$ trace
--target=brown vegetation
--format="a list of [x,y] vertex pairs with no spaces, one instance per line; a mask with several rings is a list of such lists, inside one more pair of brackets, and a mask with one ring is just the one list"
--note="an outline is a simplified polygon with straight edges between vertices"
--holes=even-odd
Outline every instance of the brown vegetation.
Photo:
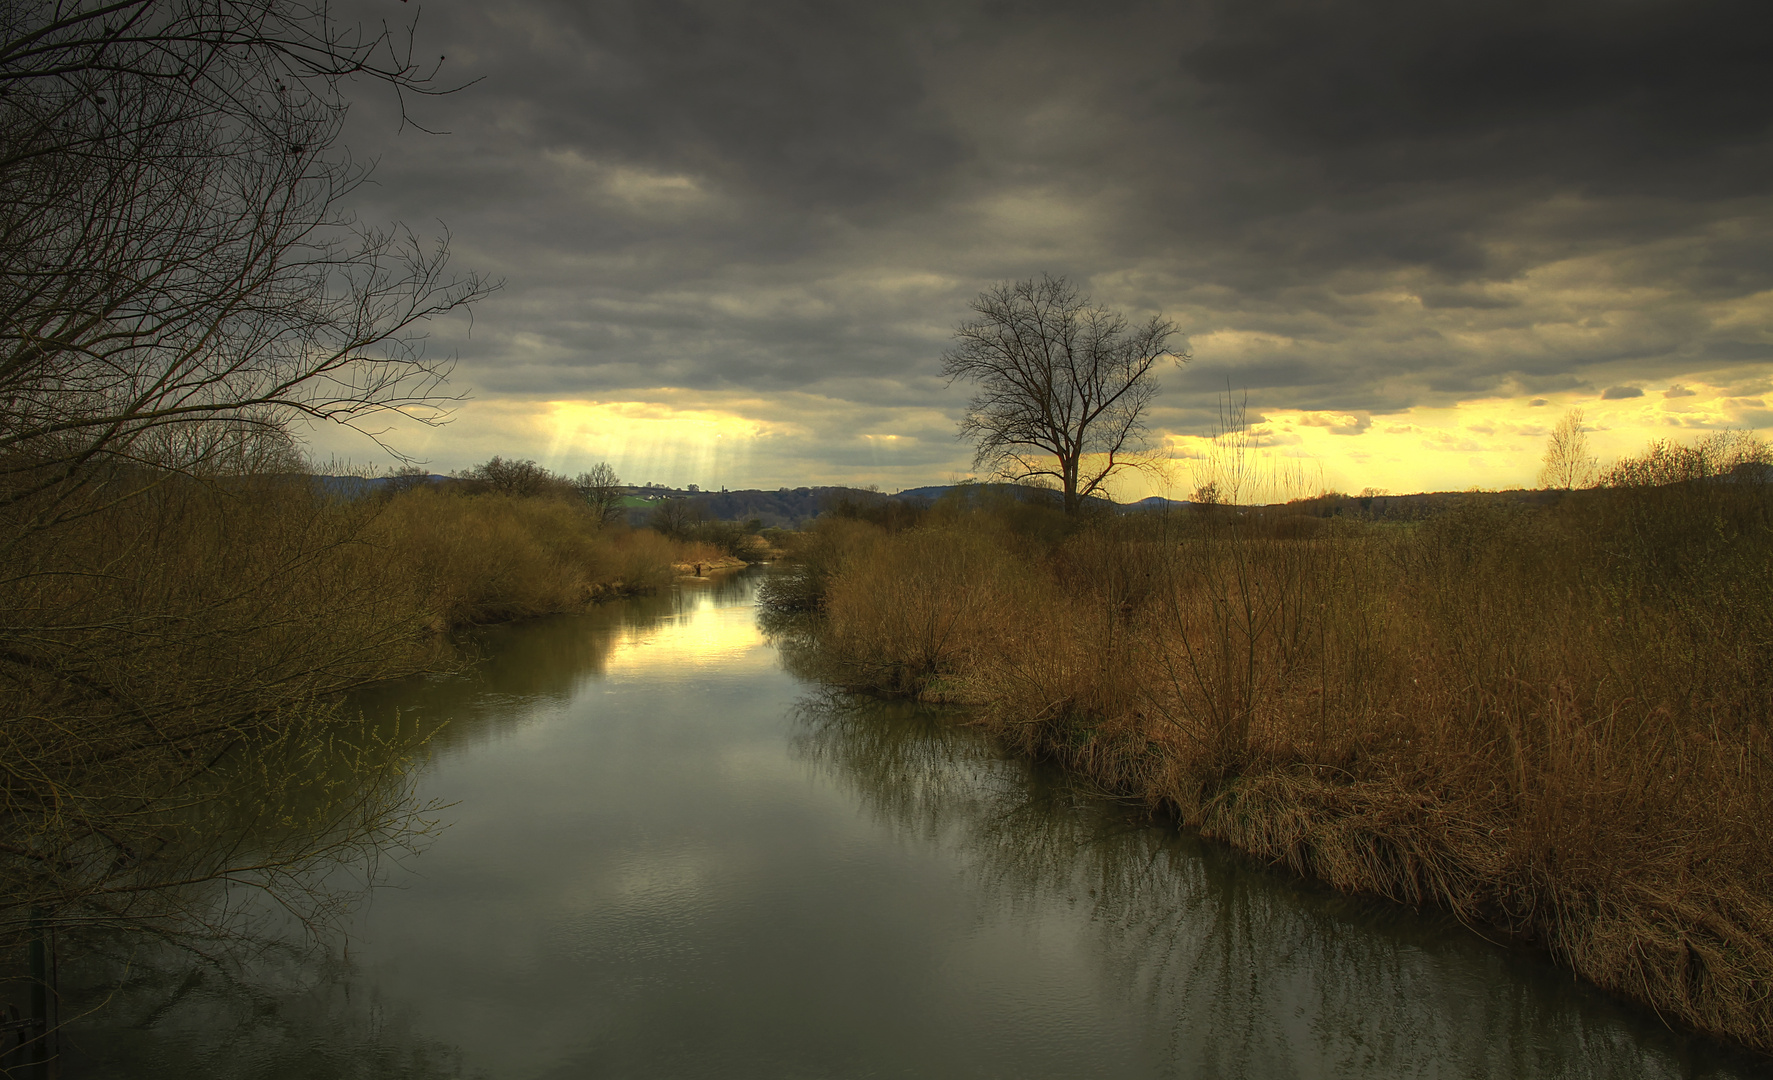
[[1741,458],[1662,487],[1629,486],[1632,478],[1675,456],[1666,447],[1610,473],[1617,487],[1568,493],[1545,504],[1475,494],[1423,522],[1389,523],[1220,506],[1178,514],[1076,522],[1037,507],[935,508],[913,526],[894,530],[856,520],[822,522],[802,539],[801,568],[770,587],[777,607],[821,607],[825,614],[798,657],[809,673],[853,689],[971,703],[974,716],[1020,751],[1056,758],[1208,835],[1345,888],[1452,910],[1467,922],[1533,938],[1585,977],[1693,1027],[1773,1051],[1773,611],[1773,486],[1740,481],[1764,445]]
[[650,531],[603,525],[597,509],[571,497],[522,497],[494,491],[478,494],[427,486],[395,496],[377,513],[371,539],[390,559],[384,573],[422,591],[426,619],[431,630],[580,609],[588,602],[649,591],[670,583],[673,564],[693,555],[685,546]]
[[[54,527],[34,528],[24,499],[7,519],[7,571],[0,580],[0,795],[0,959],[13,962],[27,943],[71,931],[110,927],[174,934],[215,931],[216,906],[198,885],[265,889],[303,918],[323,920],[329,897],[311,890],[310,870],[345,857],[368,863],[426,829],[425,808],[414,802],[406,765],[422,734],[403,730],[369,746],[339,708],[342,692],[375,681],[461,663],[441,632],[465,624],[576,610],[609,596],[648,591],[673,580],[672,564],[697,552],[650,531],[605,525],[596,505],[569,489],[530,497],[423,483],[386,485],[380,495],[341,499],[308,474],[290,471],[155,472],[142,465],[121,478],[88,477],[79,500],[59,499]],[[289,466],[288,455],[265,454],[248,463]],[[107,503],[108,484],[128,495]]]

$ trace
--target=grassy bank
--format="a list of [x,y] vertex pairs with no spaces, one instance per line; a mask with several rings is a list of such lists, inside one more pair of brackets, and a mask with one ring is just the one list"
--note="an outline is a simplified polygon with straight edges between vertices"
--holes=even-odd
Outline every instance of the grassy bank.
[[[463,625],[578,610],[606,598],[654,590],[676,578],[673,564],[708,557],[702,548],[608,521],[569,489],[520,494],[468,484],[396,486],[346,499],[303,473],[251,470],[204,476],[130,468],[16,498],[3,518],[7,573],[0,578],[0,820],[0,961],[15,960],[27,940],[63,927],[117,926],[181,933],[208,916],[185,906],[190,883],[222,881],[268,888],[293,904],[302,903],[298,870],[330,851],[369,859],[414,827],[414,808],[402,801],[401,747],[351,757],[363,775],[306,777],[288,773],[312,748],[332,745],[343,693],[373,682],[461,664],[445,633]],[[313,822],[254,804],[271,816],[248,832],[216,830],[217,809],[237,794],[230,775],[257,792],[319,782],[328,792],[314,804],[341,807],[306,840],[288,838]]]
[[801,539],[800,567],[771,588],[774,604],[824,612],[801,662],[818,677],[859,690],[973,704],[979,721],[1020,751],[1054,758],[1211,836],[1341,887],[1452,910],[1468,922],[1532,938],[1590,981],[1653,1006],[1667,1019],[1773,1051],[1773,541],[1773,494],[1766,485],[1699,480],[1578,491],[1534,505],[1490,495],[1460,500],[1423,521],[1395,523],[1325,515],[1332,503],[1076,522],[1029,505],[935,509],[894,529],[862,520],[825,520]]

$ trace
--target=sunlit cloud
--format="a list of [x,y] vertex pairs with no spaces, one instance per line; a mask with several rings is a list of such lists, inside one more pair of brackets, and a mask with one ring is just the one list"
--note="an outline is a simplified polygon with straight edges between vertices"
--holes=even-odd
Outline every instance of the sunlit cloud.
[[[464,469],[494,456],[531,457],[556,472],[572,475],[607,460],[627,483],[683,487],[693,483],[706,489],[875,484],[888,491],[968,477],[970,449],[955,438],[955,415],[937,407],[877,405],[805,393],[761,397],[742,393],[709,393],[673,388],[656,388],[619,401],[502,399],[473,403],[440,428],[396,421],[383,438],[436,473]],[[323,463],[330,457],[355,466],[386,466],[395,460],[372,441],[332,426],[308,431],[313,454]]]
[[756,451],[766,441],[804,436],[804,428],[793,424],[767,421],[728,410],[701,408],[679,408],[663,402],[539,402],[534,422],[548,432],[546,460],[566,472],[577,462],[607,461],[628,478],[694,476],[716,486],[741,476],[749,476]]

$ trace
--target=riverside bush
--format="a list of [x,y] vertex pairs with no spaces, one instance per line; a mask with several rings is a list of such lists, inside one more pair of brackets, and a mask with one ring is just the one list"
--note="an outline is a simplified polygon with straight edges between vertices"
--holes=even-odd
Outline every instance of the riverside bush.
[[1335,517],[1302,529],[1290,514],[1227,510],[1101,520],[1032,542],[986,510],[896,535],[851,533],[819,571],[825,614],[815,667],[851,687],[972,702],[975,717],[1020,750],[1055,758],[1208,834],[1341,887],[1449,909],[1463,919],[1536,940],[1585,977],[1694,1027],[1773,1051],[1773,635],[1773,488],[1711,479],[1578,491],[1538,507],[1504,496],[1468,496],[1428,520],[1399,526]]
[[580,503],[569,498],[516,496],[495,491],[477,494],[423,487],[397,496],[386,504],[370,529],[369,542],[398,555],[384,571],[427,593],[427,618],[432,629],[574,610],[595,599],[624,592],[644,592],[669,583],[682,546],[649,531],[599,526]]

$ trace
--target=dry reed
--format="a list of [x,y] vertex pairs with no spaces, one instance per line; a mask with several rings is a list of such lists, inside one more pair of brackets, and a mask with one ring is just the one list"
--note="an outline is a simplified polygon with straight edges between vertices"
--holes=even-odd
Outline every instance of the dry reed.
[[[602,524],[580,500],[415,488],[386,498],[336,499],[305,476],[248,474],[199,479],[172,473],[132,477],[133,495],[32,531],[15,512],[0,600],[7,624],[0,638],[0,954],[46,928],[104,923],[160,928],[191,921],[179,882],[261,879],[290,899],[301,868],[327,852],[363,852],[397,839],[415,820],[402,788],[399,746],[357,756],[356,778],[324,784],[342,829],[291,840],[309,817],[274,809],[267,754],[298,762],[314,746],[332,745],[341,693],[368,683],[460,662],[440,634],[459,625],[564,611],[668,583],[683,548],[653,533]],[[255,776],[250,815],[221,810],[238,792],[225,777]],[[253,829],[217,829],[218,815]]]
[[1090,524],[1059,540],[1031,543],[988,513],[897,532],[849,528],[840,558],[826,551],[817,670],[855,688],[973,702],[978,719],[1023,752],[1053,757],[1210,835],[1338,886],[1453,911],[1465,920],[1536,940],[1588,980],[1652,1006],[1668,1020],[1773,1051],[1773,528],[1773,502],[1765,485],[1691,482],[1650,489],[1579,492],[1541,510],[1478,495],[1425,522],[1403,525],[1218,511]]

